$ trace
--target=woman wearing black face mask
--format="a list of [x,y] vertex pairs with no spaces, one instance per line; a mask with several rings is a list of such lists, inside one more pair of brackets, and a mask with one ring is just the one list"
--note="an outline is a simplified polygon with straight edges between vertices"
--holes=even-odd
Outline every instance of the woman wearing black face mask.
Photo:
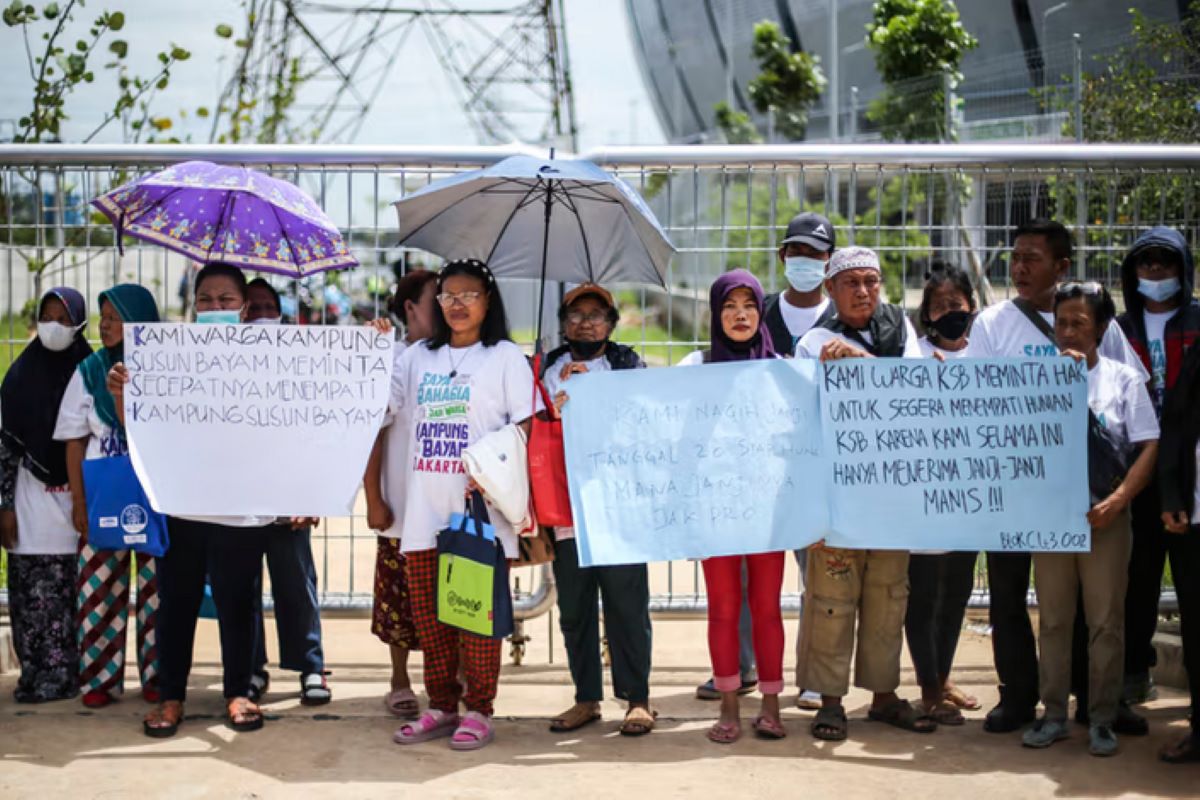
[[918,341],[925,356],[932,356],[939,351],[944,358],[956,358],[965,355],[968,330],[976,312],[976,303],[970,279],[964,271],[957,267],[936,261],[927,274],[919,316],[921,326],[926,335]]
[[[960,709],[979,709],[978,700],[966,694],[950,681],[950,671],[967,602],[972,591],[977,552],[928,552],[913,551],[909,564],[910,595],[905,622],[906,637],[920,687],[925,711],[943,725],[961,725],[964,719]],[[924,355],[953,359],[965,356],[968,330],[976,309],[973,287],[967,274],[958,267],[936,262],[927,274],[919,318],[926,335],[918,341]]]
[[[560,620],[575,692],[575,704],[551,721],[551,731],[570,732],[600,719],[600,702],[603,696],[603,667],[600,652],[599,600],[603,600],[606,631],[612,657],[613,688],[616,695],[630,704],[619,732],[628,736],[644,735],[654,728],[654,715],[649,706],[649,681],[651,646],[648,577],[646,565],[580,567],[572,527],[555,527],[555,572]],[[583,284],[567,293],[558,314],[567,343],[547,355],[541,377],[558,410],[566,399],[565,388],[573,375],[587,372],[641,368],[645,365],[631,348],[608,341],[619,316],[610,292],[595,284]]]

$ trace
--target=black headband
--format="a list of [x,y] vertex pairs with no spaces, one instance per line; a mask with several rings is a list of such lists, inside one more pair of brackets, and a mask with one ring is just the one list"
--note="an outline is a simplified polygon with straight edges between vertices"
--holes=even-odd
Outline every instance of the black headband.
[[470,258],[466,259],[458,259],[446,262],[438,273],[439,286],[448,270],[455,268],[468,268],[481,274],[488,284],[495,285],[495,279],[492,273],[488,267],[483,261],[477,259]]

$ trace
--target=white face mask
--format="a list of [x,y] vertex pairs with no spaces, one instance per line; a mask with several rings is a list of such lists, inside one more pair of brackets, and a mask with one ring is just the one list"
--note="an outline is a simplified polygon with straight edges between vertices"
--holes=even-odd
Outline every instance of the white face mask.
[[37,324],[37,335],[43,346],[52,351],[59,352],[66,350],[72,344],[78,331],[83,326],[75,327],[69,327],[57,322],[39,322]]
[[824,260],[801,256],[785,257],[785,276],[789,283],[796,291],[803,292],[813,291],[820,286],[825,277],[826,264]]
[[280,325],[283,317],[261,317],[249,322],[249,324],[260,325]]

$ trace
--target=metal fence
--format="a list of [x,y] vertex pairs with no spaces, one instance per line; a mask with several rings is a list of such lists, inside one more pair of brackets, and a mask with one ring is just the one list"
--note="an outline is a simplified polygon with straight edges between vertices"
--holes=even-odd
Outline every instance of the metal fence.
[[[1076,244],[1075,272],[1113,285],[1122,255],[1139,231],[1152,224],[1172,225],[1196,244],[1200,146],[1070,145],[895,145],[603,148],[581,154],[625,178],[645,195],[679,249],[662,286],[618,286],[623,318],[617,337],[638,347],[652,366],[672,365],[707,339],[707,286],[714,275],[732,266],[746,266],[759,274],[768,290],[781,289],[782,275],[775,253],[787,220],[801,209],[819,209],[835,220],[839,245],[855,243],[877,248],[884,262],[891,299],[914,308],[926,267],[935,258],[967,266],[980,278],[981,294],[992,300],[1007,296],[1009,239],[1015,226],[1034,216],[1055,216],[1073,228]],[[93,303],[98,292],[117,281],[134,280],[152,289],[162,308],[179,317],[178,287],[188,267],[186,259],[134,241],[119,256],[107,221],[88,208],[90,198],[152,169],[195,158],[249,165],[291,180],[308,190],[337,222],[364,266],[348,275],[311,278],[305,290],[318,297],[330,282],[375,311],[383,300],[373,288],[390,279],[394,261],[435,266],[430,255],[396,249],[396,219],[389,202],[436,178],[528,150],[519,147],[411,148],[271,146],[51,146],[0,146],[0,370],[7,368],[29,338],[29,309],[42,288],[64,284],[78,287]],[[371,602],[374,541],[361,502],[352,517],[326,520],[313,537],[325,608],[363,611]],[[657,611],[704,611],[704,594],[697,564],[675,563],[652,568],[653,608]],[[554,602],[548,570],[521,569],[514,575],[519,607],[527,617],[548,609]],[[530,345],[537,291],[531,281],[501,281],[519,339]],[[793,590],[784,596],[785,607],[796,608],[799,595]],[[554,331],[552,302],[546,329]]]

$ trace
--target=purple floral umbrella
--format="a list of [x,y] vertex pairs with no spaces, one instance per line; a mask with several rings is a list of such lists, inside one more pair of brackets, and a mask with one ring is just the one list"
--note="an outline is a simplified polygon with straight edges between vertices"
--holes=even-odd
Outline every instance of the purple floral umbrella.
[[158,244],[202,263],[221,262],[295,278],[327,270],[355,267],[358,263],[337,228],[316,203],[295,185],[245,168],[223,166],[204,161],[191,161],[178,164],[130,183],[91,201],[115,225],[118,244],[123,234]]

